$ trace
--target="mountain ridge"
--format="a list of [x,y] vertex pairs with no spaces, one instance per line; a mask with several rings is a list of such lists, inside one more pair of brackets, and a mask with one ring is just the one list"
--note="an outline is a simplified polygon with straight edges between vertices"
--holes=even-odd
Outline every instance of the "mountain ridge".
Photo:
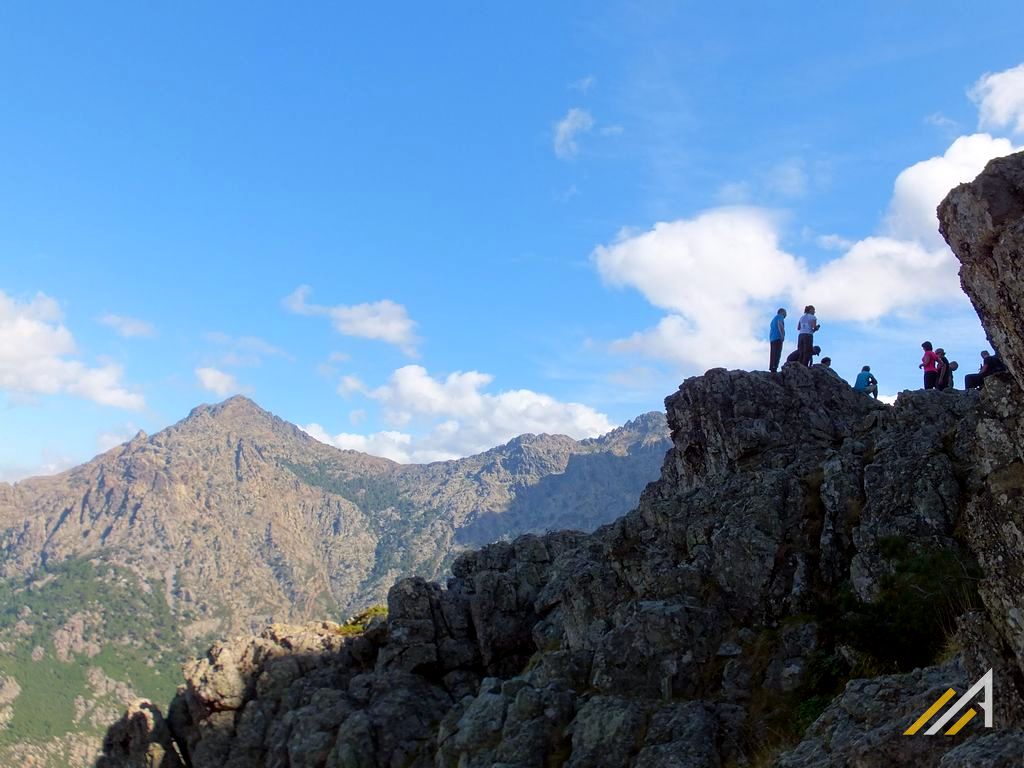
[[[593,527],[624,512],[654,475],[668,442],[663,418],[642,421],[586,442],[556,435],[523,436],[475,456],[424,465],[405,464],[327,445],[244,396],[194,407],[186,417],[151,435],[140,432],[134,438],[60,474],[0,485],[0,594],[8,603],[0,612],[0,687],[19,692],[12,704],[0,704],[0,764],[19,762],[50,749],[68,756],[86,748],[73,735],[79,721],[98,745],[96,724],[113,718],[130,695],[169,696],[177,663],[198,653],[216,637],[254,631],[272,621],[302,621],[324,616],[341,619],[384,599],[392,580],[407,574],[438,577],[462,549],[487,537],[499,538],[546,527]],[[80,701],[90,702],[97,714],[80,722]],[[588,477],[597,470],[603,475],[598,486]],[[114,680],[97,688],[89,681]]]

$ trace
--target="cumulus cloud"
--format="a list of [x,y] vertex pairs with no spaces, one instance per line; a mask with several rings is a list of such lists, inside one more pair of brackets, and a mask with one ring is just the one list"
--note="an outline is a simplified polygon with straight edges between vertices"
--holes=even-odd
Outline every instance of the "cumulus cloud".
[[72,394],[106,405],[128,409],[141,409],[145,405],[143,396],[129,391],[122,383],[123,369],[114,363],[92,368],[73,356],[78,352],[72,334],[64,325],[61,309],[55,300],[41,293],[27,301],[19,301],[0,291],[0,390],[23,396],[42,394]]
[[779,247],[778,223],[770,212],[758,208],[734,207],[711,210],[691,220],[657,223],[652,230],[640,234],[622,233],[614,244],[598,247],[591,256],[603,280],[611,286],[636,288],[654,305],[671,313],[654,327],[612,345],[617,351],[646,352],[650,356],[703,366],[727,359],[738,365],[750,365],[760,356],[756,332],[756,301],[774,298],[796,285],[803,270],[802,263]]
[[763,314],[779,304],[800,307],[812,300],[822,317],[835,322],[872,322],[891,315],[909,315],[937,302],[949,307],[967,303],[958,280],[958,263],[937,232],[935,208],[951,187],[975,177],[989,159],[1015,151],[1010,141],[983,134],[957,138],[943,155],[917,163],[898,175],[881,233],[854,242],[831,236],[819,239],[819,245],[839,250],[838,256],[813,268],[781,247],[779,219],[769,211],[753,207],[727,207],[710,210],[690,219],[659,223],[646,233],[623,232],[614,243],[597,247],[591,257],[606,284],[637,289],[649,303],[667,312],[655,326],[611,342],[611,350],[671,361],[686,370],[703,369],[713,365],[755,366],[763,361]]
[[936,208],[951,188],[976,177],[990,159],[1014,152],[1013,143],[1004,138],[994,138],[986,133],[957,137],[943,155],[919,162],[904,170],[897,176],[883,229],[885,234],[897,239],[917,241],[935,248],[946,248],[937,228]]
[[156,336],[156,331],[154,326],[147,322],[139,319],[126,316],[108,313],[98,319],[101,324],[112,328],[121,336],[127,338],[151,338]]
[[591,114],[586,110],[578,108],[570,108],[564,118],[558,121],[554,127],[553,146],[556,156],[562,159],[570,159],[576,156],[579,150],[577,138],[580,134],[589,132],[594,127],[594,120]]
[[329,306],[310,304],[307,300],[312,288],[304,285],[299,287],[283,300],[284,306],[291,312],[302,315],[329,317],[336,331],[344,335],[381,341],[398,346],[407,356],[415,357],[418,340],[415,334],[416,323],[410,318],[405,306],[387,299],[369,303]]
[[[332,436],[313,424],[304,429],[319,440],[340,447],[363,451],[405,462],[425,462],[456,458],[481,452],[526,432],[566,434],[577,439],[604,434],[614,426],[605,415],[579,403],[561,402],[550,396],[525,389],[489,392],[494,377],[475,371],[457,371],[442,378],[431,376],[423,366],[409,365],[395,370],[384,385],[365,391],[366,396],[380,404],[389,425],[405,427],[403,431],[382,431],[367,435],[340,434]],[[363,412],[353,412],[353,424],[366,417]]]
[[961,289],[958,277],[958,261],[945,249],[930,249],[916,242],[880,237],[869,237],[853,244],[846,253],[803,277],[791,300],[797,303],[796,296],[814,297],[814,303],[819,312],[833,321],[872,321],[894,312],[901,312],[935,302],[967,301]]
[[1024,133],[1024,63],[1013,68],[997,73],[988,73],[981,77],[970,91],[970,96],[979,107],[979,127],[983,129],[1007,129],[1019,134]]
[[225,396],[239,392],[241,388],[233,375],[211,367],[203,367],[195,369],[195,373],[200,383],[203,388],[220,396]]
[[352,450],[386,458],[402,463],[413,462],[412,436],[398,431],[383,431],[368,435],[347,433],[329,434],[320,424],[312,423],[301,428],[316,440],[343,450]]

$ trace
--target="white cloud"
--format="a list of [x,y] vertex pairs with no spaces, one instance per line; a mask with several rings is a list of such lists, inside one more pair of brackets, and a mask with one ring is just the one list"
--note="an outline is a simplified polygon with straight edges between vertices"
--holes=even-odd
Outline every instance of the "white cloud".
[[131,317],[108,313],[99,318],[100,323],[112,328],[121,336],[127,338],[151,338],[156,336],[156,331],[153,325],[145,321]]
[[981,77],[969,92],[979,109],[979,127],[983,129],[1008,129],[1015,133],[1024,133],[1024,63],[1013,68],[997,73],[988,73]]
[[553,145],[556,156],[562,159],[569,159],[577,155],[579,150],[577,139],[579,135],[590,131],[594,125],[594,120],[591,114],[586,110],[578,108],[570,108],[564,118],[555,124]]
[[[434,378],[421,366],[411,365],[396,369],[385,384],[365,393],[382,406],[389,425],[406,425],[404,431],[383,431],[367,435],[342,434],[331,436],[315,424],[305,430],[321,441],[402,461],[426,462],[456,458],[481,452],[526,432],[566,434],[577,439],[603,434],[614,427],[605,415],[579,403],[564,403],[544,394],[524,389],[493,393],[486,391],[494,377],[477,371],[455,372],[443,378]],[[363,411],[353,411],[350,417],[354,424],[366,419]]]
[[0,389],[21,396],[44,394],[72,394],[106,405],[128,409],[141,409],[145,403],[142,395],[128,391],[121,382],[124,370],[113,363],[93,368],[72,357],[78,351],[71,332],[63,325],[62,311],[55,300],[41,293],[26,302],[19,301],[0,291]]
[[777,304],[798,308],[812,300],[825,324],[829,322],[872,322],[894,314],[908,315],[939,302],[948,308],[967,303],[959,284],[957,261],[938,234],[935,208],[950,188],[977,175],[989,159],[1014,151],[1009,140],[979,134],[958,138],[943,155],[913,165],[897,177],[882,234],[851,242],[835,236],[818,237],[818,245],[840,249],[841,254],[814,269],[781,248],[779,220],[771,212],[755,207],[728,207],[709,210],[692,219],[658,223],[649,232],[623,232],[614,243],[596,248],[592,257],[601,276],[608,285],[635,287],[651,304],[668,312],[656,325],[611,343],[610,350],[672,361],[685,370],[702,370],[712,365],[751,366],[763,363],[763,315]]
[[203,388],[220,396],[225,396],[239,392],[241,389],[234,376],[212,367],[203,367],[195,369],[195,373],[200,383]]
[[961,183],[974,179],[990,159],[1014,152],[1013,143],[1004,138],[994,138],[986,133],[957,137],[943,155],[919,162],[902,171],[896,179],[883,233],[897,239],[913,240],[937,248],[946,248],[939,232],[935,209],[949,190]]
[[386,458],[403,463],[408,463],[413,460],[411,451],[412,439],[411,435],[395,431],[383,431],[368,435],[341,433],[331,436],[320,424],[312,423],[301,428],[311,436],[323,443],[345,450],[352,450]]
[[366,411],[362,409],[354,409],[349,414],[349,421],[354,426],[358,426],[366,421],[367,415]]
[[853,244],[845,254],[825,264],[802,279],[794,295],[812,297],[819,314],[833,321],[872,321],[894,312],[901,312],[936,302],[967,301],[961,289],[958,277],[958,264],[954,256],[945,249],[930,249],[917,242],[880,237],[869,237]]
[[284,307],[296,314],[329,317],[336,331],[344,335],[382,341],[398,346],[407,356],[415,357],[418,340],[415,334],[416,323],[411,319],[403,305],[387,299],[369,303],[328,306],[310,304],[306,301],[311,291],[310,286],[300,286],[283,300]]
[[591,256],[602,278],[609,285],[637,288],[650,303],[671,313],[655,327],[614,344],[618,351],[646,351],[650,356],[704,366],[728,361],[732,364],[751,365],[759,355],[756,329],[761,323],[754,303],[781,295],[797,283],[803,269],[799,261],[778,246],[778,224],[771,213],[760,209],[735,207],[710,210],[692,220],[659,223],[649,232],[631,235],[625,232],[614,244],[598,247]]

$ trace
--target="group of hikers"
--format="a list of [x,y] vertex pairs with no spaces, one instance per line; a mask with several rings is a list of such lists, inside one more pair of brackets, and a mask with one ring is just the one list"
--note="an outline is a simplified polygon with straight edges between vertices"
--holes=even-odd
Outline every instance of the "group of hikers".
[[[813,364],[813,358],[821,354],[821,348],[814,344],[814,335],[820,328],[813,305],[807,305],[797,324],[798,341],[796,349],[786,357],[786,363],[797,363],[803,366],[821,368],[840,378],[831,366],[831,357],[821,357],[819,364]],[[935,349],[930,341],[924,341],[921,346],[924,352],[919,368],[924,371],[924,388],[941,390],[954,389],[953,373],[958,369],[958,363],[947,359],[944,349],[940,348]],[[770,357],[769,370],[773,373],[778,372],[785,335],[786,308],[779,308],[771,322],[769,331]],[[1005,366],[997,354],[981,351],[982,364],[978,373],[967,375],[964,380],[965,389],[982,388],[986,377],[1006,371]],[[878,382],[868,365],[864,365],[852,387],[878,399]]]

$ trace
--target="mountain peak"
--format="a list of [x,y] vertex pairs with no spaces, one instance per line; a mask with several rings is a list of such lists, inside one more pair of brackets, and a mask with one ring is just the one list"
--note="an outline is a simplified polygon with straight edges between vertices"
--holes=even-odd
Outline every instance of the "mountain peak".
[[304,440],[310,438],[296,426],[266,410],[249,398],[241,395],[236,395],[217,403],[200,405],[192,409],[189,415],[168,429],[172,432],[179,434],[195,434],[229,432],[237,435],[266,439],[270,434],[289,440],[296,438]]
[[235,395],[218,403],[208,404],[202,404],[192,409],[186,418],[178,424],[183,425],[211,420],[222,423],[234,425],[242,423],[253,424],[271,422],[284,423],[281,419],[263,408],[249,398],[242,395]]

